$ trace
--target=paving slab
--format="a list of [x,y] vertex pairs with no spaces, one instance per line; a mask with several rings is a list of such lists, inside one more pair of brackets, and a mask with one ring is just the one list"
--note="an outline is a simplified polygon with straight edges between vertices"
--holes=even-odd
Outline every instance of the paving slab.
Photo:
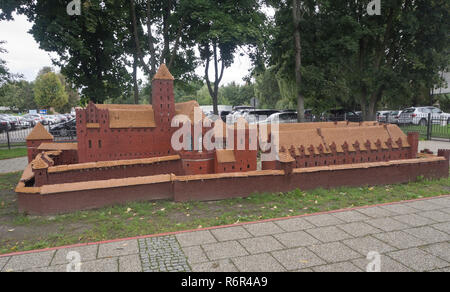
[[347,240],[344,240],[343,243],[352,249],[360,253],[361,255],[366,256],[371,252],[376,252],[380,254],[384,254],[384,253],[396,250],[397,249],[371,236],[366,236],[366,237]]
[[441,223],[432,225],[430,225],[434,228],[447,233],[448,234],[450,234],[450,222],[445,222],[447,223]]
[[361,255],[355,251],[351,249],[342,243],[338,242],[329,243],[318,245],[308,247],[312,252],[329,263],[334,263],[352,260],[356,259],[361,257]]
[[350,262],[342,262],[344,263],[339,263],[326,265],[322,266],[314,267],[311,269],[315,272],[364,272],[358,267]]
[[218,241],[227,241],[249,238],[253,236],[241,226],[237,226],[235,227],[223,228],[211,230],[211,232],[215,237]]
[[222,242],[218,243],[208,244],[202,246],[205,252],[209,259],[214,260],[224,259],[229,258],[244,256],[248,255],[248,253],[240,243],[236,241],[229,241],[227,242]]
[[327,227],[323,227],[312,229],[310,229],[306,231],[314,237],[325,243],[327,242],[331,242],[340,241],[346,239],[352,238],[353,237],[344,231],[334,226],[329,226]]
[[301,248],[283,250],[281,251],[272,252],[272,254],[286,269],[290,271],[299,270],[315,266],[323,265],[327,263],[312,252],[306,248],[301,247]]
[[374,218],[380,218],[387,217],[397,215],[399,214],[386,210],[385,208],[377,207],[370,207],[368,208],[358,209],[357,211],[369,217]]
[[284,231],[283,229],[282,229],[277,225],[272,222],[266,222],[262,223],[259,223],[246,225],[244,226],[246,230],[250,232],[253,236],[263,236],[276,234],[285,232]]
[[81,272],[118,272],[118,258],[114,257],[115,258],[106,258],[88,262],[83,262],[81,266]]
[[56,251],[45,251],[47,252],[32,253],[14,256],[12,256],[4,267],[2,271],[22,271],[33,268],[37,268],[49,266],[54,255]]
[[405,203],[404,206],[410,207],[423,211],[429,211],[433,210],[442,209],[443,207],[436,204],[431,203],[426,200],[422,200],[424,201],[418,201]]
[[3,268],[6,264],[10,258],[11,257],[0,257],[0,270],[1,272]]
[[192,267],[192,271],[195,272],[238,272],[238,270],[231,261],[230,259],[225,259],[227,260],[222,260],[204,263],[197,264],[193,264]]
[[102,258],[115,257],[133,254],[138,254],[139,252],[138,244],[137,240],[129,240],[127,241],[122,241],[110,243],[100,244],[98,252],[98,258]]
[[217,242],[217,241],[211,233],[210,231],[196,231],[194,232],[190,232],[178,234],[177,233],[176,237],[181,247],[193,246],[198,245],[212,243]]
[[441,243],[433,244],[420,248],[423,250],[446,261],[450,263],[450,243],[448,242],[445,242]]
[[119,272],[142,272],[142,266],[141,261],[139,255],[127,255],[129,256],[125,256],[119,257]]
[[284,230],[288,232],[305,230],[306,229],[314,228],[315,226],[305,220],[306,219],[300,218],[292,218],[294,219],[290,219],[277,221],[274,223]]
[[97,259],[98,245],[89,245],[91,246],[86,246],[71,248],[65,248],[57,250],[55,255],[51,263],[52,266],[57,265],[61,265],[70,263],[73,259],[74,258],[68,258],[69,253],[74,252],[79,254],[81,262],[91,261]]
[[386,232],[395,231],[404,229],[409,228],[409,226],[405,224],[390,218],[379,218],[375,219],[371,219],[364,222]]
[[244,248],[251,254],[256,254],[274,251],[279,250],[284,248],[284,246],[272,236],[265,236],[263,237],[259,237],[239,240],[239,241]]
[[435,204],[439,206],[444,206],[450,208],[450,199],[449,197],[446,197],[442,198],[435,198],[427,200],[427,202]]
[[413,227],[417,227],[424,226],[436,223],[436,221],[431,220],[431,219],[420,216],[416,214],[408,214],[406,215],[402,215],[391,218],[399,222],[404,223],[408,225]]
[[417,248],[410,249],[392,252],[387,254],[395,260],[412,269],[418,272],[431,271],[437,269],[448,267],[450,264],[447,262],[435,256]]
[[324,214],[320,215],[312,216],[305,217],[305,221],[306,220],[310,223],[318,227],[322,227],[340,224],[345,223],[345,222],[341,220],[336,217],[329,214]]
[[408,214],[412,214],[417,212],[420,210],[410,207],[406,206],[402,204],[392,204],[394,205],[390,205],[380,206],[380,208],[384,209],[391,212],[403,215]]
[[428,218],[441,223],[446,222],[450,222],[450,214],[437,210],[433,211],[430,211],[418,213],[420,216]]
[[331,215],[336,217],[341,220],[348,223],[362,221],[369,219],[371,218],[359,212],[355,211],[347,211],[345,212],[339,212],[331,214]]
[[423,226],[425,227],[420,227],[404,230],[404,232],[408,233],[424,241],[429,244],[434,243],[444,242],[450,240],[450,235],[447,234],[437,230],[428,226]]
[[243,257],[233,258],[232,260],[233,262],[240,272],[283,272],[287,270],[271,255],[267,253],[262,254],[254,255]]
[[444,212],[448,214],[450,214],[450,208],[444,208],[446,209],[441,209],[438,211]]
[[321,243],[320,241],[304,231],[299,231],[295,232],[291,232],[279,234],[274,235],[275,238],[285,246],[289,248],[300,247],[302,247]]
[[384,232],[364,222],[355,222],[346,224],[336,226],[354,237],[363,237],[367,235]]
[[390,245],[399,249],[403,249],[420,246],[425,245],[426,245],[426,242],[411,235],[405,232],[401,231],[396,231],[392,232],[382,233],[371,235],[374,237]]
[[[380,265],[381,272],[413,272],[413,271],[402,264],[394,260],[387,256],[383,255],[381,255],[380,261],[381,267]],[[354,260],[351,262],[361,269],[365,271],[367,271],[368,266],[372,261],[365,258]]]
[[195,264],[199,263],[208,262],[209,260],[201,247],[202,246],[194,246],[190,247],[186,247],[182,248],[182,249],[188,260],[189,264]]

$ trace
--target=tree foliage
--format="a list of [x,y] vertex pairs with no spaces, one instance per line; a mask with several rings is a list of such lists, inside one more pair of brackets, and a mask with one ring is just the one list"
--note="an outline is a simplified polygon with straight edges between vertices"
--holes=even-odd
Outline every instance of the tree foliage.
[[48,109],[52,108],[59,109],[68,103],[68,96],[61,82],[60,78],[54,72],[49,72],[37,77],[34,89],[35,101],[38,106],[43,109]]

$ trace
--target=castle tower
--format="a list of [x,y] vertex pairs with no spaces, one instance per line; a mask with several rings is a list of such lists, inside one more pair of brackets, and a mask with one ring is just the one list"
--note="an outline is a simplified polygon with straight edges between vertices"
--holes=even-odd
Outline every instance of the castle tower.
[[28,156],[28,161],[29,163],[33,161],[35,157],[39,152],[38,147],[43,143],[49,143],[53,142],[54,138],[45,128],[41,123],[38,123],[27,137],[26,140]]
[[175,116],[174,86],[174,78],[169,71],[166,65],[162,64],[153,79],[152,84],[152,103],[154,114],[154,119],[159,131],[164,132],[171,132],[171,124],[172,120]]

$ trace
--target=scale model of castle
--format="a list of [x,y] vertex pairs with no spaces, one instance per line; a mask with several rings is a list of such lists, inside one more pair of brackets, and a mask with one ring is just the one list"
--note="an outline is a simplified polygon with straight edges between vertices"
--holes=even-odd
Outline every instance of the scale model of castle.
[[[233,197],[246,196],[256,192],[283,191],[299,188],[330,187],[344,185],[360,185],[405,182],[413,180],[419,176],[432,177],[448,177],[450,150],[440,150],[437,156],[426,154],[418,154],[418,133],[405,134],[395,125],[382,125],[374,122],[356,123],[343,122],[270,125],[265,135],[252,125],[243,125],[244,136],[237,125],[226,125],[220,120],[212,122],[201,116],[202,130],[188,139],[188,149],[173,149],[172,138],[182,124],[172,122],[181,115],[188,118],[193,129],[195,125],[195,113],[199,106],[196,101],[175,104],[173,78],[166,66],[162,64],[152,82],[152,105],[114,105],[89,103],[88,107],[76,109],[77,143],[57,143],[42,125],[38,124],[27,138],[29,164],[25,170],[16,190],[18,194],[20,211],[38,214],[46,214],[101,207],[109,204],[140,200],[173,199],[177,201],[219,199]],[[265,140],[277,149],[271,159],[258,163],[258,154],[265,156],[251,145],[259,144]],[[191,146],[201,144],[207,137],[208,133],[213,133],[212,140],[221,144],[224,149],[198,150]],[[232,146],[226,138],[232,137]],[[257,133],[257,139],[250,133]]]

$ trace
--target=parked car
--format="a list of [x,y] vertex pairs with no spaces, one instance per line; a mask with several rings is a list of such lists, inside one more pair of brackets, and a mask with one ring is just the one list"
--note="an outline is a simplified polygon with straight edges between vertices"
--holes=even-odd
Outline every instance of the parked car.
[[60,123],[50,127],[50,134],[51,134],[56,137],[72,137],[76,136],[76,119],[73,119],[67,122],[61,123]]
[[0,117],[0,132],[2,132],[9,131],[11,128],[9,121]]
[[350,110],[340,109],[332,109],[334,110],[329,110],[323,113],[322,112],[321,119],[323,121],[345,121],[356,122],[360,122],[362,121],[362,117],[355,112]]
[[260,123],[265,124],[277,124],[277,123],[281,124],[292,123],[297,123],[298,121],[297,116],[297,112],[293,112],[289,111],[290,112],[284,112],[276,113],[272,115],[265,120]]
[[429,106],[427,107],[413,107],[403,110],[399,117],[399,124],[411,124],[425,126],[428,124],[429,113],[433,124],[440,124],[443,122],[450,125],[450,114],[442,112],[439,108]]
[[279,113],[279,111],[277,110],[272,110],[268,109],[270,110],[252,110],[245,112],[242,116],[247,122],[251,124],[258,123],[262,121],[267,119],[269,117],[274,114]]
[[25,118],[30,121],[31,119],[34,123],[35,124],[31,126],[35,126],[38,122],[39,123],[45,124],[44,119],[40,114],[27,114],[23,116]]
[[0,117],[4,120],[8,121],[10,126],[9,130],[11,130],[13,131],[19,128],[18,121],[15,117],[5,114],[1,114]]

